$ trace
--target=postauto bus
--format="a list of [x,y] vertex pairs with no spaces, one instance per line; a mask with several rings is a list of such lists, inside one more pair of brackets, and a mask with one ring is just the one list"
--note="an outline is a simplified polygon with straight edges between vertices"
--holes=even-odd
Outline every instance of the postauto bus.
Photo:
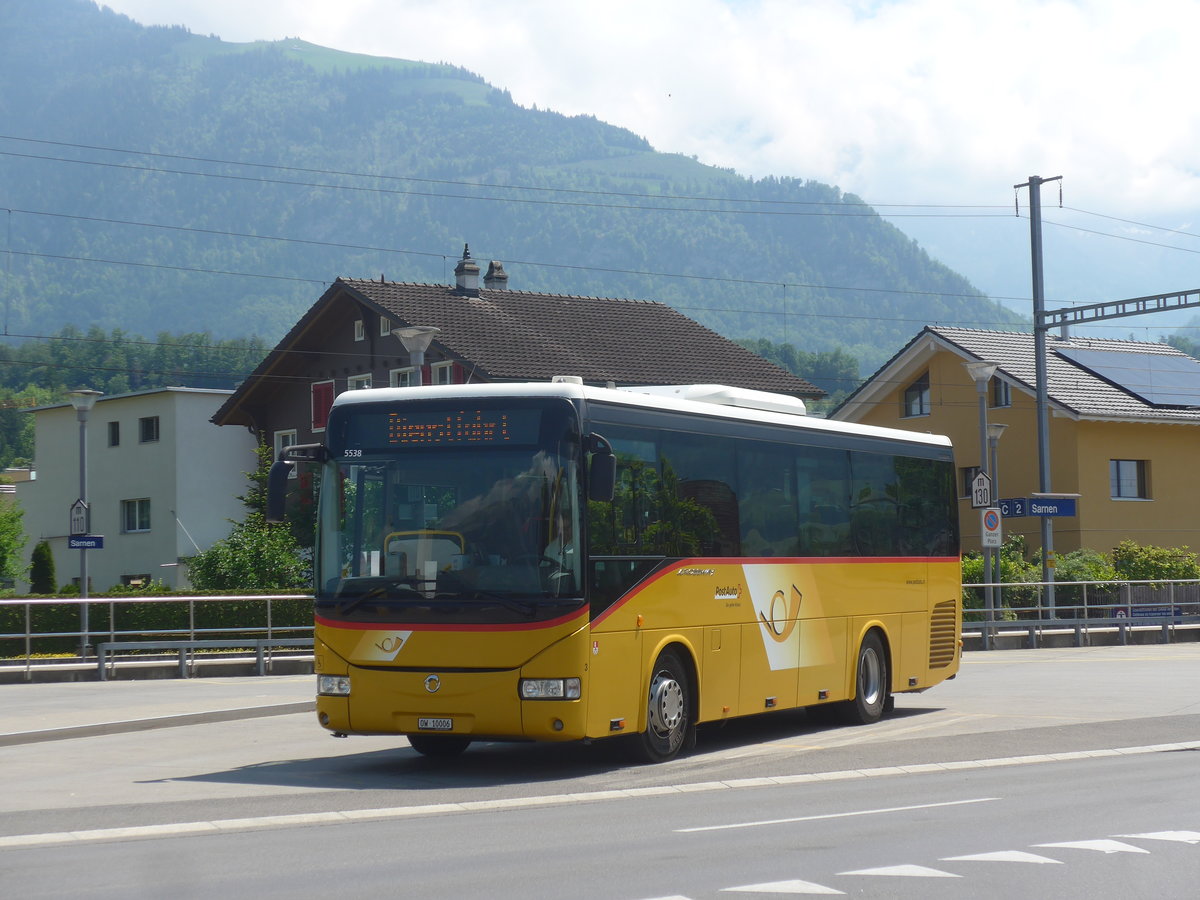
[[795,398],[710,385],[637,389],[594,388],[563,377],[547,383],[463,385],[350,391],[334,400],[322,444],[287,447],[271,473],[271,516],[279,518],[293,463],[319,468],[315,552],[315,657],[319,723],[335,734],[402,734],[423,755],[454,756],[478,740],[575,741],[625,736],[643,759],[665,761],[694,745],[697,725],[798,707],[829,706],[855,722],[872,723],[890,709],[894,693],[923,691],[956,674],[960,661],[960,575],[952,447],[946,438],[810,418]]

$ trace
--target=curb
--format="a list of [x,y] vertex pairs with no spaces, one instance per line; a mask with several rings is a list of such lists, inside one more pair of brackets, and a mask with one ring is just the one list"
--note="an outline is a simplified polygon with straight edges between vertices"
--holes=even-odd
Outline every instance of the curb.
[[129,733],[164,728],[311,712],[315,710],[315,701],[304,701],[277,705],[229,709],[149,718],[66,727],[37,731],[0,734],[0,747],[106,735]]

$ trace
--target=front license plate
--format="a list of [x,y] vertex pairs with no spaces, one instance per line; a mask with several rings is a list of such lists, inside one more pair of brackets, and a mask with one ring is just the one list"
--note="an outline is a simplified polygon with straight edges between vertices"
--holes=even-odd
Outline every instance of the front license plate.
[[423,717],[418,719],[418,727],[421,730],[450,731],[453,729],[453,722],[452,718],[427,718]]

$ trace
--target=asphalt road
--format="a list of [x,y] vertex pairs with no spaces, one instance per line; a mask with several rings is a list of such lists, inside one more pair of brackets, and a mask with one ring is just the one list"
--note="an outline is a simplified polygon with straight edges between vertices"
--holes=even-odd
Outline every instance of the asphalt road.
[[[702,732],[697,753],[661,766],[629,765],[619,745],[481,745],[450,764],[425,760],[393,738],[331,739],[302,711],[311,678],[76,685],[0,686],[0,871],[11,896],[211,896],[215,893],[309,896],[347,889],[417,897],[590,897],[629,900],[833,892],[884,897],[995,896],[1192,897],[1200,878],[1200,791],[1194,787],[1200,731],[1200,645],[970,653],[959,678],[922,695],[898,697],[896,714],[873,727],[818,726],[800,713],[784,713]],[[44,707],[37,733],[20,728]]]

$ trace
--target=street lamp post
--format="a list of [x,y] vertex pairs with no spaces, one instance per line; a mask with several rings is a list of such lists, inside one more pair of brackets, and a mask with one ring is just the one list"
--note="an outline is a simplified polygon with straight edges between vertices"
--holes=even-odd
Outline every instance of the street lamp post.
[[[978,396],[979,422],[980,472],[988,476],[988,434],[987,411],[987,388],[998,365],[980,361],[964,363],[975,384]],[[992,566],[992,550],[988,547],[981,547],[983,555],[985,614],[985,626],[983,630],[983,644],[985,649],[991,649],[990,634],[995,611],[994,594],[990,581]]]
[[391,330],[398,337],[410,355],[410,360],[414,368],[415,380],[414,386],[422,386],[422,369],[424,362],[424,355],[436,334],[440,333],[440,329],[432,326],[410,326]]
[[[990,473],[992,480],[993,502],[1000,496],[998,473],[998,442],[1009,425],[1002,423],[988,423],[987,432],[990,460]],[[1001,565],[1001,554],[997,551],[993,556],[994,575],[990,575],[988,579],[995,585],[993,589],[994,610],[1002,610]]]
[[[90,511],[88,507],[87,458],[87,426],[89,413],[102,392],[84,388],[68,392],[79,423],[79,502],[85,511],[86,531],[91,532]],[[86,546],[80,546],[81,641],[80,646],[81,659],[87,657],[89,646],[89,636],[88,571]]]

